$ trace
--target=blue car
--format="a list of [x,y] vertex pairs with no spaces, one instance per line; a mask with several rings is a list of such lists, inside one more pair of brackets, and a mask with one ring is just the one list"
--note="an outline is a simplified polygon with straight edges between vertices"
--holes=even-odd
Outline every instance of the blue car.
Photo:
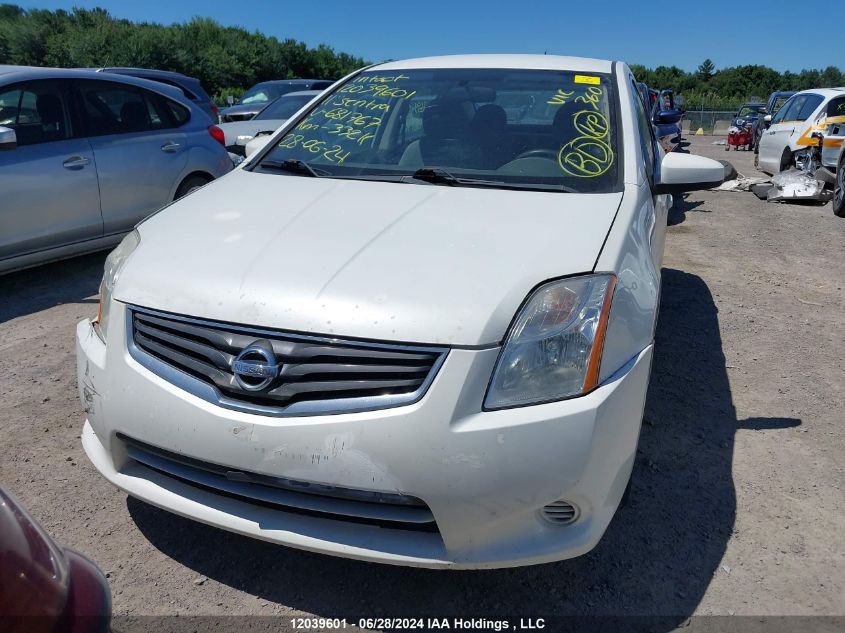
[[674,151],[680,147],[682,131],[681,124],[683,117],[683,111],[676,106],[673,90],[665,89],[659,92],[640,82],[637,86],[646,110],[650,115],[653,124],[655,128],[655,135],[666,153]]
[[0,65],[0,273],[115,246],[137,222],[167,204],[233,169],[224,144],[224,133],[180,89],[160,82],[102,72]]

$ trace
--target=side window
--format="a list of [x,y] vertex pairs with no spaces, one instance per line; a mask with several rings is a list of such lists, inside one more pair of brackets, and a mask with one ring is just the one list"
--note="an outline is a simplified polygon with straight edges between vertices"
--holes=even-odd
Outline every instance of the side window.
[[773,124],[783,121],[786,113],[789,110],[796,99],[796,97],[791,97],[791,98],[778,107],[779,106],[775,106],[776,110],[774,115],[772,119]]
[[68,139],[72,132],[69,119],[66,98],[60,82],[52,81],[36,81],[5,88],[0,93],[0,125],[14,129],[16,133],[18,146],[24,146]]
[[645,163],[646,172],[650,181],[653,182],[656,155],[654,145],[653,128],[649,118],[647,115],[642,101],[637,90],[636,84],[631,81],[631,89],[633,93],[633,99],[635,103],[636,114],[641,146],[642,155]]
[[822,96],[814,94],[809,94],[807,97],[802,107],[797,116],[797,120],[803,121],[807,120],[824,100]]
[[168,112],[173,123],[173,125],[169,125],[166,127],[179,127],[190,121],[190,110],[170,99],[162,98],[161,101]]
[[0,126],[12,127],[17,124],[20,111],[21,92],[21,88],[5,88],[0,93]]
[[828,117],[842,116],[845,115],[845,97],[837,97],[829,102],[826,109],[826,113]]
[[783,112],[783,116],[779,119],[786,122],[797,120],[798,116],[806,101],[808,95],[796,95],[791,101],[784,105],[778,114]]
[[168,113],[161,108],[155,95],[131,86],[103,81],[87,81],[79,83],[79,92],[82,103],[82,110],[89,136],[142,132],[172,127]]

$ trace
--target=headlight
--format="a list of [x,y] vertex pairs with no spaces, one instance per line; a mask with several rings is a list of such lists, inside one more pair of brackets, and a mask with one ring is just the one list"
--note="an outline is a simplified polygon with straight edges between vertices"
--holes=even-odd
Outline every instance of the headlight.
[[613,274],[598,274],[559,280],[543,285],[531,294],[512,325],[494,370],[483,407],[490,410],[557,400],[587,393],[597,386],[603,342],[616,279]]
[[136,248],[140,242],[140,236],[137,230],[132,230],[106,258],[104,268],[104,272],[99,291],[99,308],[96,323],[101,340],[106,341],[111,300],[113,291],[121,269],[129,257]]

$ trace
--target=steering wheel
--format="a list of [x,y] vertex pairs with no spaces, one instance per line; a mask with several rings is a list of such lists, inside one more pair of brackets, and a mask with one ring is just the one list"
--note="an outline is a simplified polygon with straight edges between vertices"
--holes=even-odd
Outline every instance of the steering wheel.
[[513,160],[518,160],[526,158],[544,158],[557,161],[559,152],[554,150],[539,148],[525,151],[516,156]]

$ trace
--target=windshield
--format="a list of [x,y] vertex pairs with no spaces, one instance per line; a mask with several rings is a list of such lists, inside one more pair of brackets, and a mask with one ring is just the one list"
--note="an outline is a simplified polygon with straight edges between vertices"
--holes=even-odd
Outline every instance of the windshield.
[[281,97],[269,105],[253,118],[256,120],[277,119],[286,119],[294,114],[314,97],[314,95],[287,95]]
[[243,105],[257,104],[269,102],[279,97],[281,93],[280,87],[272,84],[259,84],[249,89],[242,97],[240,103]]
[[759,116],[761,108],[761,106],[743,106],[739,111],[737,117],[750,117]]
[[593,193],[617,190],[619,172],[616,123],[612,84],[609,75],[512,69],[435,69],[388,72],[375,69],[356,76],[322,100],[266,154],[257,167],[295,161],[308,164],[320,176],[393,180],[426,169],[443,170],[450,178],[448,184],[472,185],[466,179],[506,185],[520,184]]

